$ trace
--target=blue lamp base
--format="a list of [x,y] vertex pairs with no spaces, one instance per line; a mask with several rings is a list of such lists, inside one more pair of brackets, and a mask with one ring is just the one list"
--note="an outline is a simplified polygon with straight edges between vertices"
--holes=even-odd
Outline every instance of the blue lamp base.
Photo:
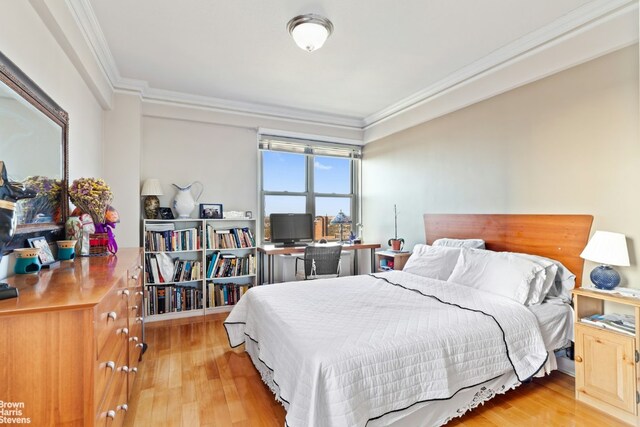
[[618,286],[620,282],[620,276],[617,271],[608,265],[600,265],[592,270],[590,274],[590,278],[592,282],[597,288],[605,290],[611,290]]

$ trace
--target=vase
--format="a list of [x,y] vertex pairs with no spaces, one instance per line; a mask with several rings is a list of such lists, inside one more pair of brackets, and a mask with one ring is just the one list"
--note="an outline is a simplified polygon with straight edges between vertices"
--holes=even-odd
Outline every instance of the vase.
[[[196,180],[195,182],[183,187],[173,184],[171,184],[179,190],[174,198],[173,207],[179,218],[189,218],[203,192],[203,184]],[[200,185],[200,190],[194,199],[191,189],[196,184]]]

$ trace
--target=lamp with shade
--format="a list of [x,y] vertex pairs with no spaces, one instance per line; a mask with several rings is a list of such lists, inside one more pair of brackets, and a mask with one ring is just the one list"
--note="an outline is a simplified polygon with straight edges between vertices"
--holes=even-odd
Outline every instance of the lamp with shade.
[[630,264],[625,234],[604,231],[596,231],[589,241],[587,245],[580,255],[580,258],[602,264],[593,269],[590,275],[590,279],[597,288],[608,290],[614,289],[620,282],[620,274],[611,266],[629,266]]
[[144,205],[145,218],[149,219],[156,219],[158,216],[160,202],[158,196],[163,194],[162,188],[159,180],[151,178],[146,180],[145,181],[141,192],[141,196],[145,196]]
[[339,224],[340,226],[340,243],[344,242],[343,241],[343,228],[344,224],[350,224],[351,222],[351,218],[344,214],[344,213],[341,209],[338,214],[332,219],[330,223],[333,224]]

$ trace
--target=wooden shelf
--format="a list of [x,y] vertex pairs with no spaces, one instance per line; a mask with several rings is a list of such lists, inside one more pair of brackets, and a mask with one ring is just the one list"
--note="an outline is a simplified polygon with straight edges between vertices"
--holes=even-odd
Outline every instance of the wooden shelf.
[[220,277],[210,278],[206,278],[207,281],[224,280],[240,279],[247,278],[251,278],[256,277],[256,274],[251,274],[247,275],[231,276]]

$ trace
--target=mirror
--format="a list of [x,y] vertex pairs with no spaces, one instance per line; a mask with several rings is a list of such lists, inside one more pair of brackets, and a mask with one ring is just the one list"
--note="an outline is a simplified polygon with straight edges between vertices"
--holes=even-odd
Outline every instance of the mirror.
[[15,213],[17,224],[16,234],[35,233],[62,229],[68,215],[67,185],[68,179],[67,143],[68,135],[68,115],[54,101],[0,51],[0,160],[5,162],[9,180],[31,191],[36,197],[19,200],[16,204]]

